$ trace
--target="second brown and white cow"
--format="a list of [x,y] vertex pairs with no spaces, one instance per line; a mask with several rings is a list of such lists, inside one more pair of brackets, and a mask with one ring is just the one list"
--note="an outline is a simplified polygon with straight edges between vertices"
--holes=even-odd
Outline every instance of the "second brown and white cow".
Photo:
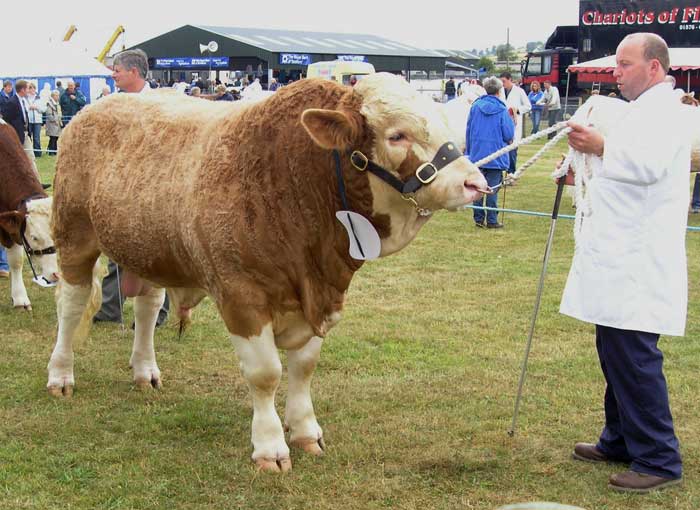
[[[54,231],[63,276],[58,293],[58,337],[49,365],[48,389],[53,396],[71,395],[74,384],[72,343],[77,329],[88,321],[98,303],[87,304],[100,295],[95,264],[102,252],[126,268],[127,294],[140,294],[134,299],[135,337],[131,360],[135,382],[144,386],[161,386],[153,345],[153,329],[166,287],[174,289],[181,314],[207,294],[214,300],[230,334],[253,398],[252,457],[261,469],[284,472],[292,467],[283,425],[273,403],[282,372],[278,349],[288,350],[289,391],[284,420],[291,443],[315,455],[323,452],[323,433],[315,417],[309,387],[325,334],[338,322],[350,281],[363,262],[350,257],[348,234],[335,215],[343,207],[334,151],[342,174],[349,209],[366,217],[380,236],[382,257],[406,247],[430,217],[430,210],[456,209],[473,201],[487,185],[481,173],[455,149],[443,111],[414,91],[401,77],[376,73],[352,88],[324,80],[303,80],[284,88],[260,103],[223,105],[165,93],[113,95],[84,110],[64,131],[55,180]],[[416,181],[416,171],[426,184],[410,193],[395,190]]]
[[31,310],[31,305],[22,276],[23,263],[25,251],[32,257],[32,263],[39,268],[41,273],[36,275],[44,285],[51,285],[58,279],[56,257],[50,228],[52,199],[47,196],[13,128],[0,118],[0,246],[6,247],[10,272],[10,283],[13,306],[18,309]]

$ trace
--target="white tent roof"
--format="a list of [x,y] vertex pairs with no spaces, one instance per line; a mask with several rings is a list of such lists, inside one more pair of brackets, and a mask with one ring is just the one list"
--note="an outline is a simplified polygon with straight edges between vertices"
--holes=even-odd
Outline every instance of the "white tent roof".
[[34,47],[14,52],[4,52],[0,64],[0,78],[22,78],[51,77],[102,76],[106,77],[111,76],[112,72],[92,56],[63,43],[59,43],[39,48]]
[[[700,69],[700,48],[669,48],[670,64],[672,70],[679,70],[684,71]],[[616,66],[615,54],[609,56],[575,64],[568,67],[569,71],[575,73],[582,72],[591,73],[589,72],[609,73],[613,72]]]

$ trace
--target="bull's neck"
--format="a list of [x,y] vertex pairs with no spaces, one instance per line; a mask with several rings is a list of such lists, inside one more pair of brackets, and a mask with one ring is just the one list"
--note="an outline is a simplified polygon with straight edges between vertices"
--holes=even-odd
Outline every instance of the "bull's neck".
[[4,160],[1,164],[2,180],[2,186],[0,186],[0,211],[17,210],[23,201],[31,197],[47,197],[29,162],[23,154],[10,153],[2,156]]

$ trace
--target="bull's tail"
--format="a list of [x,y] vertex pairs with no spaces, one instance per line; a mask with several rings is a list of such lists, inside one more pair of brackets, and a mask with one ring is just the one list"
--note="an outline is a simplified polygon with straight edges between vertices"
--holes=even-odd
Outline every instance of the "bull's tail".
[[[73,343],[82,341],[88,336],[92,323],[92,319],[100,308],[102,303],[102,280],[106,274],[105,267],[98,257],[94,265],[92,270],[90,294],[79,323],[73,336]],[[66,305],[63,279],[59,281],[56,292],[56,300],[58,315],[61,316],[61,308]]]

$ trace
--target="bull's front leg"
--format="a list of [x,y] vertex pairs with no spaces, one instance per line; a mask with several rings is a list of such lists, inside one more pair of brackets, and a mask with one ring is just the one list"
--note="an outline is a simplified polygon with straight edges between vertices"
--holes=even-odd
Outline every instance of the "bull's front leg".
[[140,388],[158,388],[162,386],[159,369],[157,365],[154,347],[154,331],[159,311],[163,304],[165,297],[165,288],[150,288],[146,294],[134,297],[134,308],[135,330],[133,347],[130,362],[133,372],[133,378],[136,385]]
[[271,323],[263,328],[259,336],[244,337],[232,335],[232,341],[235,347],[243,376],[246,380],[250,389],[253,403],[252,442],[254,450],[252,458],[261,470],[279,472],[289,471],[292,466],[288,447],[285,440],[281,421],[275,409],[275,394],[281,378],[282,366],[275,343]]
[[50,395],[59,397],[64,396],[69,397],[73,395],[74,379],[73,367],[74,363],[74,356],[72,347],[73,339],[81,324],[81,319],[90,300],[91,294],[91,289],[90,285],[83,286],[70,284],[65,281],[60,281],[56,296],[57,304],[58,326],[57,340],[48,365],[49,374],[47,387]]
[[23,280],[22,270],[23,266],[23,251],[20,245],[15,244],[7,250],[8,262],[10,268],[11,286],[11,294],[14,308],[22,308],[27,310],[31,310],[31,304]]
[[290,430],[290,444],[314,455],[322,455],[324,451],[323,432],[316,419],[311,398],[311,381],[314,371],[319,359],[322,345],[322,337],[312,337],[301,349],[288,351],[288,391],[285,415],[285,426]]

